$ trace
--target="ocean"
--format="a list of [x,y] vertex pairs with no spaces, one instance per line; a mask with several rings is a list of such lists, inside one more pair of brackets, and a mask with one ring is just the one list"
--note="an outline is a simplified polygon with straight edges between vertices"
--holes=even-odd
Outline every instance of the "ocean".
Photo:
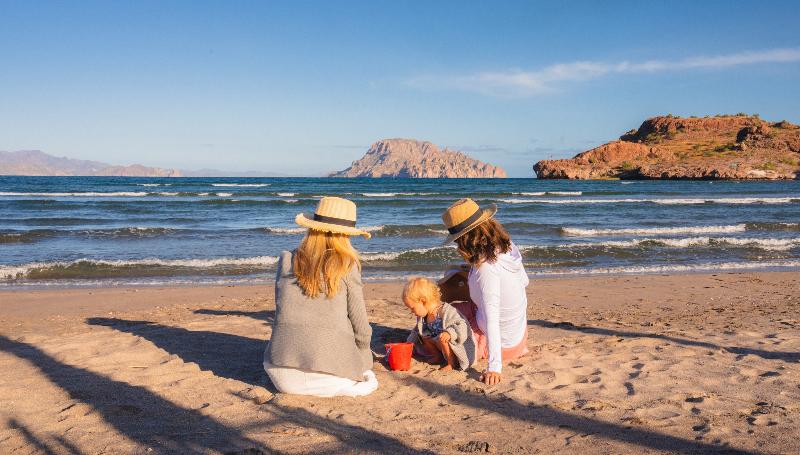
[[441,245],[446,232],[439,215],[458,198],[471,197],[482,205],[497,203],[498,217],[522,251],[530,276],[566,276],[598,274],[678,273],[755,270],[800,270],[800,181],[576,181],[521,179],[438,179],[216,178],[22,177],[0,177],[0,286],[5,288],[131,285],[271,283],[278,254],[297,246],[305,231],[292,222],[299,212],[311,213],[321,195],[337,195],[356,201],[359,226],[372,232],[373,239],[354,238],[353,244],[361,254],[365,280],[383,280],[415,275],[437,276],[448,265],[460,262],[453,246]]

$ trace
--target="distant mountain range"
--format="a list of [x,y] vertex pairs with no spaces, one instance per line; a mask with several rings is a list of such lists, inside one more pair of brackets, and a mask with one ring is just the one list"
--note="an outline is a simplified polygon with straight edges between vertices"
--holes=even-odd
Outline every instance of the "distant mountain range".
[[56,157],[37,150],[26,150],[10,152],[0,151],[0,175],[41,176],[114,176],[137,177],[283,177],[283,174],[253,171],[243,172],[224,171],[212,169],[190,170],[167,169],[136,164],[124,166],[93,161],[73,159],[64,157]]
[[506,173],[502,168],[476,160],[458,151],[446,149],[441,150],[431,142],[412,139],[384,139],[373,144],[362,158],[353,162],[349,168],[331,174],[332,177],[411,178],[506,178]]

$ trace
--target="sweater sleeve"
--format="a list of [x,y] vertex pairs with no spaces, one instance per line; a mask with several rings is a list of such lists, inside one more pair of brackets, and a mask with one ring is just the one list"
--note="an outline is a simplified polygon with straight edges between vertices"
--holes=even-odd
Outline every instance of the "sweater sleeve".
[[363,284],[358,269],[354,268],[345,281],[347,286],[347,303],[348,317],[352,326],[355,339],[355,343],[361,354],[364,370],[371,370],[373,361],[372,352],[370,346],[372,330],[369,324],[366,308],[363,296]]
[[500,296],[500,277],[497,272],[490,264],[484,263],[478,268],[476,276],[482,297],[481,299],[486,320],[486,333],[488,353],[488,371],[493,372],[500,373],[502,369],[502,349],[499,318]]
[[464,344],[468,336],[469,327],[467,322],[455,308],[450,307],[448,310],[448,317],[447,326],[445,329],[451,337],[451,343],[458,345]]
[[282,284],[284,284],[286,280],[290,279],[293,274],[292,265],[293,253],[288,251],[284,251],[280,254],[277,266],[275,284],[275,301],[277,307],[281,302],[281,290]]

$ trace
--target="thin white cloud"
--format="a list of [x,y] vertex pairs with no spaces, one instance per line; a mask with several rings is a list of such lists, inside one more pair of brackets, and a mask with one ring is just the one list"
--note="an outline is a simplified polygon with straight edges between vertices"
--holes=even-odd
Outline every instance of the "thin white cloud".
[[641,62],[624,61],[615,63],[583,61],[555,64],[536,71],[511,70],[505,71],[483,72],[465,75],[447,76],[419,76],[408,81],[409,85],[420,88],[460,90],[494,96],[513,97],[524,97],[553,92],[564,82],[589,80],[612,74],[626,74],[651,73],[699,69],[722,69],[736,66],[763,63],[783,63],[800,61],[800,48],[786,48],[712,56],[699,56],[678,60],[653,60]]

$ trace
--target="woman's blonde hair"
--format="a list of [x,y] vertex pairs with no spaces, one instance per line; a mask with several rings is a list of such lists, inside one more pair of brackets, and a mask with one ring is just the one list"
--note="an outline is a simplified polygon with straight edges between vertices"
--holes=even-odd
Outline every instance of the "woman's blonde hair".
[[337,294],[342,280],[346,274],[350,272],[354,265],[360,269],[360,261],[357,252],[352,246],[348,235],[314,230],[310,228],[294,255],[293,262],[294,272],[297,278],[299,286],[308,297],[315,298],[323,292],[329,299]]
[[441,299],[441,292],[439,286],[432,282],[432,281],[425,278],[418,277],[409,279],[403,290],[402,297],[404,302],[409,301],[418,302],[423,298],[425,298],[426,302],[439,302]]

